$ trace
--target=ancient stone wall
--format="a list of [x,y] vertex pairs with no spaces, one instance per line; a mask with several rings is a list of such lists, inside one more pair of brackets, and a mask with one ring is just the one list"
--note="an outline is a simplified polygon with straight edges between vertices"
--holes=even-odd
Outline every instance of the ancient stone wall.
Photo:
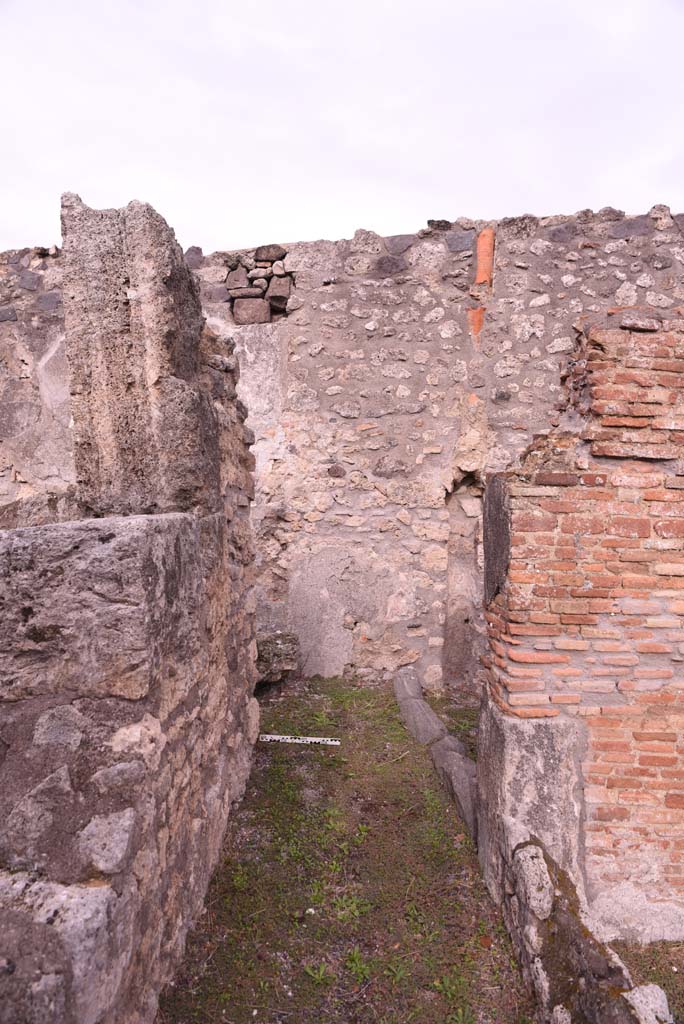
[[[71,195],[63,203],[65,347],[70,373],[73,443],[67,433],[55,461],[60,471],[47,477],[16,417],[8,447],[28,458],[8,500],[8,518],[43,524],[0,531],[0,921],[0,1020],[5,1024],[147,1024],[154,1019],[159,989],[170,979],[218,856],[230,806],[243,792],[259,715],[253,698],[255,647],[251,579],[252,543],[248,520],[252,464],[244,408],[236,398],[237,368],[231,347],[203,327],[198,288],[166,223],[149,207],[135,202],[122,211],[91,211]],[[26,397],[38,426],[48,419],[38,368],[27,384],[6,380],[7,391],[20,404]],[[24,349],[38,352],[39,318],[31,325]],[[52,265],[32,273],[54,273]]]
[[537,433],[552,426],[561,392],[561,368],[574,347],[578,320],[616,306],[641,304],[656,312],[683,299],[684,242],[677,219],[658,206],[648,215],[628,219],[614,210],[543,219],[524,217],[488,225],[468,221],[436,222],[417,234],[385,238],[360,230],[351,241],[299,243],[277,250],[293,287],[284,312],[259,306],[258,324],[235,324],[231,309],[240,268],[245,289],[256,274],[259,252],[193,254],[210,324],[218,334],[235,338],[241,364],[240,387],[256,437],[257,491],[253,517],[258,539],[260,624],[299,634],[304,672],[331,674],[350,670],[376,678],[413,663],[428,690],[475,679],[485,646],[482,610],[481,494],[484,477],[513,463]]
[[[542,219],[523,217],[488,225],[470,221],[437,222],[417,234],[383,238],[362,230],[350,241],[301,243],[205,256],[195,248],[187,256],[200,280],[205,315],[222,344],[234,339],[241,365],[239,388],[256,435],[257,489],[253,518],[258,540],[260,626],[298,634],[304,672],[331,674],[349,669],[375,678],[414,663],[427,689],[476,678],[485,643],[482,595],[481,505],[483,477],[512,464],[535,436],[555,423],[562,368],[575,344],[575,325],[586,315],[599,315],[613,307],[640,305],[657,312],[683,300],[684,241],[678,219],[659,206],[645,216],[628,218],[614,210]],[[36,250],[7,256],[3,298],[19,319],[0,321],[0,344],[15,352],[18,324],[36,340],[49,328],[57,339],[55,366],[59,360],[59,256],[43,256]],[[19,421],[1,447],[9,475],[29,481],[0,497],[5,522],[38,522],[37,499],[23,501],[20,518],[11,498],[45,491],[44,479],[31,463],[35,446]],[[22,411],[29,386],[35,415],[47,416],[36,368],[33,382],[20,385],[11,373],[6,375],[6,397]],[[55,461],[65,488],[76,476],[70,449]],[[20,287],[22,261],[33,266],[35,293]],[[43,294],[56,309],[48,314],[37,306]],[[268,296],[273,281],[280,281],[283,294]]]
[[[235,401],[234,344],[242,368],[238,387],[256,437],[257,616],[261,626],[298,635],[305,674],[353,672],[375,680],[412,664],[424,689],[476,685],[487,643],[482,601],[490,603],[489,692],[482,716],[478,835],[482,860],[492,892],[507,901],[519,843],[540,843],[551,870],[568,877],[603,935],[681,935],[677,662],[679,651],[676,514],[679,460],[677,306],[684,301],[684,220],[657,206],[648,215],[627,218],[613,209],[541,220],[527,216],[492,224],[436,221],[417,234],[383,238],[363,230],[347,241],[268,246],[250,252],[187,253],[200,283],[207,328],[193,348],[200,319],[194,287],[175,251],[163,253],[163,288],[142,255],[160,226],[137,209],[94,225],[83,210],[84,235],[107,229],[115,265],[126,262],[119,287],[98,288],[108,264],[90,244],[82,275],[63,294],[80,346],[92,337],[79,313],[91,289],[107,307],[107,330],[93,341],[98,364],[112,379],[112,395],[133,402],[129,413],[96,389],[82,348],[71,358],[75,391],[69,403],[60,358],[59,274],[64,258],[34,250],[9,255],[3,265],[0,329],[4,395],[15,410],[3,437],[2,522],[15,527],[105,513],[62,549],[63,574],[44,562],[57,542],[31,547],[30,530],[11,534],[19,572],[52,580],[44,606],[16,596],[7,628],[23,629],[21,656],[12,666],[12,686],[30,702],[52,700],[76,679],[91,701],[124,701],[115,715],[149,705],[171,757],[170,730],[202,730],[206,696],[192,690],[187,669],[201,649],[195,613],[184,626],[173,596],[180,587],[183,608],[236,600],[229,612],[245,624],[226,642],[239,683],[224,696],[241,734],[249,706],[237,649],[249,633],[239,569],[229,592],[215,559],[196,577],[199,552],[223,547],[234,567],[248,556],[242,518],[247,501],[241,404]],[[80,618],[109,624],[89,631],[48,619],[46,607],[70,608],[90,576],[78,560],[96,550],[107,582],[89,590],[98,610]],[[35,453],[35,437],[53,417],[60,425],[49,471]],[[109,590],[123,583],[150,612],[141,618]],[[164,289],[175,289],[193,308],[180,325]],[[121,574],[111,577],[102,553],[111,542],[121,553]],[[117,630],[130,637],[131,662],[116,664]],[[71,799],[55,764],[48,798]],[[157,614],[161,584],[174,615]],[[486,488],[487,558],[483,552],[482,505]],[[129,435],[146,458],[131,461]],[[120,361],[122,340],[134,365]],[[68,770],[74,792],[81,776]]]

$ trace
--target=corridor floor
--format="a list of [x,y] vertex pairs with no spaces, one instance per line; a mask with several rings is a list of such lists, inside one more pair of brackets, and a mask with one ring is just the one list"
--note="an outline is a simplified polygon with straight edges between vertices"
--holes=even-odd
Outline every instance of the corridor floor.
[[340,737],[340,748],[258,743],[247,795],[231,817],[221,859],[208,893],[206,909],[188,943],[185,960],[175,982],[163,995],[156,1024],[455,1024],[529,1024],[534,1017],[505,930],[480,877],[473,847],[454,809],[441,788],[426,752],[405,733],[391,693],[333,679],[293,684],[263,700],[262,731]]

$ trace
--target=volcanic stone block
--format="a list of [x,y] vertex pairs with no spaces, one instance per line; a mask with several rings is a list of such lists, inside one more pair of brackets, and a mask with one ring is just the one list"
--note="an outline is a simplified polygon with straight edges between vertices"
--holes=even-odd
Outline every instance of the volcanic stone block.
[[197,269],[202,266],[203,258],[203,252],[200,246],[190,246],[185,253],[185,259],[188,266],[192,269]]
[[248,287],[244,288],[234,288],[228,290],[228,295],[232,298],[237,299],[258,298],[262,298],[264,293],[264,287]]
[[511,534],[505,475],[496,473],[487,480],[484,501],[483,531],[485,562],[485,606],[490,603],[502,587],[506,579],[510,558]]
[[258,247],[255,251],[254,258],[256,262],[273,262],[284,259],[287,254],[287,250],[278,244],[270,244]]
[[243,266],[239,266],[234,270],[229,273],[225,282],[228,289],[249,288],[249,281],[247,271]]
[[236,323],[242,325],[265,323],[270,322],[271,316],[271,310],[270,303],[266,300],[262,298],[239,298],[235,300],[233,308],[233,316]]
[[133,514],[201,508],[207,511],[218,508],[219,454],[217,419],[210,397],[200,387],[200,345],[203,323],[198,286],[168,225],[150,206],[135,201],[122,210],[91,211],[76,195],[67,194],[62,201],[65,264],[64,301],[67,358],[71,375],[71,391],[79,504],[87,514]]
[[274,276],[270,281],[266,295],[266,297],[274,311],[283,312],[285,311],[291,290],[291,279],[288,277],[278,277]]
[[464,231],[451,231],[447,232],[446,237],[447,246],[450,252],[460,253],[472,250],[474,244],[475,234],[475,230],[466,230]]
[[441,720],[424,700],[408,698],[400,702],[400,711],[402,719],[408,731],[419,743],[428,745],[446,736],[446,729]]
[[[182,570],[195,545],[192,517],[177,514],[163,517],[122,517],[39,526],[0,533],[0,701],[59,694],[74,697],[121,697],[131,701],[142,698],[158,683],[161,659],[175,645],[188,660],[202,643],[197,619],[200,580]],[[199,561],[208,556],[195,552]]]
[[382,256],[376,261],[375,268],[376,273],[383,277],[388,277],[402,272],[408,269],[408,265],[406,261],[403,257],[389,256]]
[[410,234],[403,234],[401,235],[389,236],[384,239],[386,247],[389,253],[396,256],[401,254],[409,249],[417,240],[417,236]]

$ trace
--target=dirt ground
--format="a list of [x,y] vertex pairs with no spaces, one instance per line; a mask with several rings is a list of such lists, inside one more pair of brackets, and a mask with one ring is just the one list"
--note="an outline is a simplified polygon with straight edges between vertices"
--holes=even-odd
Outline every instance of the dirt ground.
[[[440,786],[425,751],[405,733],[391,692],[362,688],[336,679],[293,684],[264,698],[262,731],[340,737],[341,747],[259,744],[246,797],[231,819],[221,861],[211,884],[205,911],[188,943],[186,957],[176,980],[163,994],[156,1024],[410,1024],[530,1024],[534,1016],[507,935],[482,882],[470,839]],[[472,714],[465,712],[461,733],[472,734]]]
[[684,942],[661,942],[646,946],[639,946],[621,942],[611,944],[629,969],[636,984],[654,983],[660,985],[667,994],[670,1011],[677,1024],[684,1024]]

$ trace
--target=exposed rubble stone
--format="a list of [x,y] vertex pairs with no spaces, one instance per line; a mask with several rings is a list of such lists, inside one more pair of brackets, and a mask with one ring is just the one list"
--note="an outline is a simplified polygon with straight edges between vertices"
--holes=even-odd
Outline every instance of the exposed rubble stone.
[[295,634],[278,631],[268,632],[262,630],[257,633],[257,674],[259,682],[275,683],[284,681],[293,673],[297,671],[299,664],[299,647],[298,640]]

